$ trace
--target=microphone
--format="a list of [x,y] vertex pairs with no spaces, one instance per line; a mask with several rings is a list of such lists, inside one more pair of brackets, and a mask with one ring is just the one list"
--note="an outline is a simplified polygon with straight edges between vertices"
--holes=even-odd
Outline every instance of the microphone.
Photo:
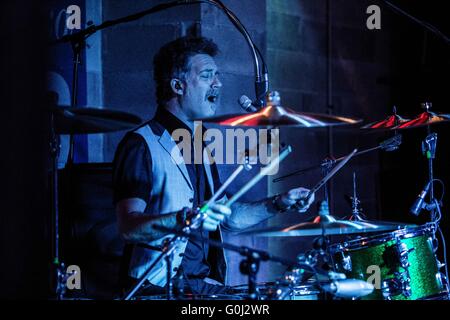
[[354,279],[346,279],[344,280],[334,281],[330,284],[324,285],[322,287],[325,291],[330,293],[337,297],[348,298],[356,298],[360,297],[365,296],[373,292],[374,286],[366,281]]
[[411,205],[410,211],[413,215],[418,216],[420,212],[426,205],[426,203],[424,203],[424,200],[429,190],[431,183],[429,181],[422,191],[418,196],[416,200],[412,206]]
[[252,102],[250,98],[245,95],[243,95],[239,98],[238,102],[242,109],[243,108],[245,111],[250,112],[255,112],[259,109],[256,106],[256,104]]

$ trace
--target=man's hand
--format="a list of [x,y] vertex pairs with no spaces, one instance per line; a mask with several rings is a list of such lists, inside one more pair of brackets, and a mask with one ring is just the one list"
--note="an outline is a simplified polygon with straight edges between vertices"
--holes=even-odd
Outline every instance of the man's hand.
[[297,211],[303,213],[307,211],[312,203],[314,202],[314,198],[315,198],[314,194],[311,195],[307,202],[306,201],[299,201],[297,200],[305,199],[307,196],[310,190],[302,187],[298,187],[300,188],[295,188],[290,190],[286,193],[281,196],[280,199],[281,204],[287,207],[294,205],[296,203],[298,203],[299,207],[298,207]]
[[223,222],[226,218],[230,216],[232,212],[230,208],[224,205],[213,203],[208,208],[206,212],[207,216],[202,225],[202,229],[206,231],[213,231],[217,230],[218,225]]

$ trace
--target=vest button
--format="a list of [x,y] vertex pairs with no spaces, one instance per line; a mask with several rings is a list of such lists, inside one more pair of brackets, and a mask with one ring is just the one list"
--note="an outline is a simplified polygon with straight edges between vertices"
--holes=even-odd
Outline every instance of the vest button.
[[177,266],[176,268],[175,266],[173,269],[174,272],[177,272],[178,270]]
[[184,255],[184,253],[179,253],[179,257],[183,257]]
[[192,203],[193,203],[194,199],[193,198],[189,198],[189,202]]

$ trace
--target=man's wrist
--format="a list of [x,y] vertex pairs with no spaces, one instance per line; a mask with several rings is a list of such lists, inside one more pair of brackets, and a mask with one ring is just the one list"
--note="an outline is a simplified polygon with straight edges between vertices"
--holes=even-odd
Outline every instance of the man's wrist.
[[291,206],[290,205],[286,205],[282,200],[282,195],[277,195],[272,198],[272,205],[274,208],[278,213],[282,213],[287,211],[290,210]]
[[176,217],[177,224],[181,225],[185,225],[188,218],[189,208],[185,207],[183,209],[177,212]]

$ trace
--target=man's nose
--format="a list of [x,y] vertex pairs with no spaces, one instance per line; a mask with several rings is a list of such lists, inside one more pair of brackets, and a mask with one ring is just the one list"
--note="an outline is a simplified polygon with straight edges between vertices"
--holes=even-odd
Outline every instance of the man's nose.
[[212,86],[215,89],[217,89],[222,87],[222,84],[218,77],[216,76],[213,81]]

